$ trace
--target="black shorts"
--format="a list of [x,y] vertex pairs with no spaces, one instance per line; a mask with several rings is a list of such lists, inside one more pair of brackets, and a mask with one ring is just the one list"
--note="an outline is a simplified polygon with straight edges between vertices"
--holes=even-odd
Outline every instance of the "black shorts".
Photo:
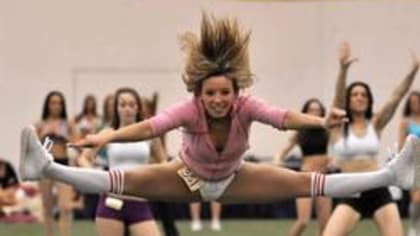
[[375,212],[380,208],[390,203],[394,202],[389,191],[387,187],[382,187],[384,188],[379,188],[363,192],[361,194],[359,197],[349,198],[343,198],[339,199],[338,205],[342,204],[347,205],[363,216],[367,216],[372,217]]

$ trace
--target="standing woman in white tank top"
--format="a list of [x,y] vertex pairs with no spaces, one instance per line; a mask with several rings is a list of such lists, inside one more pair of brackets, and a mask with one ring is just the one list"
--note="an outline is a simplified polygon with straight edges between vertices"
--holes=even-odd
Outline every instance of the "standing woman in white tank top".
[[[145,199],[132,198],[110,194],[102,195],[97,208],[96,217],[96,226],[97,234],[103,236],[123,236],[127,230],[131,236],[159,236],[160,234],[156,223],[153,217],[150,205]],[[158,159],[157,162],[162,162],[166,157],[159,138],[150,141],[145,141],[125,143],[111,143],[106,146],[108,154],[109,166],[109,170],[132,170],[149,164],[153,158]],[[143,115],[140,97],[136,91],[130,88],[122,88],[117,90],[114,102],[115,106],[113,120],[110,128],[100,131],[103,133],[111,130],[120,128],[143,120]],[[83,152],[80,158],[88,158],[96,155],[99,149],[90,149]]]
[[[350,47],[348,43],[342,43],[340,50],[340,69],[334,97],[333,106],[346,110],[349,121],[345,127],[332,129],[330,132],[330,147],[332,156],[337,160],[337,164],[343,172],[365,172],[379,170],[378,158],[379,146],[379,138],[383,130],[394,114],[400,102],[409,89],[416,75],[419,65],[417,58],[413,54],[413,62],[409,72],[401,82],[395,88],[385,104],[379,109],[377,113],[373,113],[373,97],[369,87],[366,83],[360,82],[355,82],[351,84],[346,88],[346,78],[348,69],[355,59],[351,57]],[[334,211],[324,231],[324,236],[334,236],[349,235],[355,227],[361,217],[361,212],[368,212],[373,218],[381,234],[381,235],[398,236],[403,236],[403,229],[398,210],[396,205],[392,200],[389,192],[387,188],[379,188],[373,190],[360,193],[360,195],[350,198],[341,199]]]

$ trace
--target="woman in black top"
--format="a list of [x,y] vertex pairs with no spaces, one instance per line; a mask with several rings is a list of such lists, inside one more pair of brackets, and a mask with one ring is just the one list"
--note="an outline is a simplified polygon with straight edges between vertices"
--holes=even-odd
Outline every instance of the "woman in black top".
[[[294,132],[289,139],[286,145],[275,157],[275,163],[279,164],[285,160],[286,156],[292,148],[298,145],[302,153],[302,162],[301,171],[318,172],[325,173],[327,169],[330,159],[327,155],[328,135],[328,131],[321,128],[319,129],[313,129]],[[293,236],[301,235],[306,227],[311,218],[312,212],[312,204],[315,202],[317,216],[319,225],[318,234],[320,235],[326,224],[331,212],[331,199],[326,197],[319,197],[315,198],[297,198],[296,201],[297,214],[298,218],[290,230],[288,235]],[[317,98],[313,98],[306,101],[303,106],[302,111],[304,113],[322,117],[325,115],[325,109],[322,103]]]

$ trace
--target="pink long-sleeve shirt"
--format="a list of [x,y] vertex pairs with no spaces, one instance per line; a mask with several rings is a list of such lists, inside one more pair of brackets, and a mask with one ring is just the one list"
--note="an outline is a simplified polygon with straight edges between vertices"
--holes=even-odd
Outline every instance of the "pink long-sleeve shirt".
[[151,124],[153,135],[158,136],[168,131],[179,127],[183,127],[182,146],[180,153],[180,157],[188,168],[201,178],[211,181],[215,181],[223,179],[229,176],[237,170],[241,163],[243,154],[249,149],[249,134],[251,123],[255,121],[271,125],[276,128],[280,129],[284,128],[284,121],[287,114],[287,110],[268,105],[260,99],[253,96],[244,96],[240,95],[235,99],[231,113],[232,121],[227,141],[222,152],[217,152],[208,132],[208,127],[203,105],[199,99],[195,98],[179,103],[169,108],[153,117],[148,120]]

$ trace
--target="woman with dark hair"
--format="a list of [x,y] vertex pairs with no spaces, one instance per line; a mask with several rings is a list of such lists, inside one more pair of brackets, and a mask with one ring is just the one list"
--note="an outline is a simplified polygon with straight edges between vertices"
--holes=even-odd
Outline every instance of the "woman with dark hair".
[[37,139],[31,127],[23,128],[21,135],[21,150],[20,173],[23,179],[38,179],[42,175],[71,184],[82,191],[93,192],[109,192],[140,197],[153,200],[192,202],[196,201],[245,202],[271,202],[293,197],[344,196],[374,188],[391,185],[411,188],[418,172],[413,164],[417,153],[413,150],[420,147],[420,140],[413,136],[409,136],[402,151],[388,165],[381,169],[365,173],[327,175],[320,173],[297,172],[269,165],[243,162],[243,155],[249,147],[250,125],[255,121],[270,125],[278,129],[287,129],[332,128],[341,125],[345,116],[344,110],[333,109],[323,118],[271,106],[255,96],[243,94],[242,90],[251,86],[253,82],[248,51],[250,32],[242,30],[237,20],[230,18],[217,19],[203,14],[200,37],[190,32],[183,36],[183,48],[188,55],[183,79],[187,90],[194,95],[187,100],[180,102],[151,118],[115,130],[111,129],[98,135],[89,135],[84,139],[70,145],[76,148],[87,147],[101,148],[109,143],[141,141],[158,137],[171,130],[178,129],[184,134],[178,159],[166,163],[150,165],[126,171],[122,170],[100,171],[68,167],[52,161],[49,153]]
[[[336,160],[338,167],[345,173],[356,173],[376,171],[380,169],[378,155],[379,151],[380,137],[384,129],[393,116],[400,102],[411,86],[418,71],[419,62],[413,54],[413,63],[409,72],[394,90],[384,105],[379,109],[377,113],[373,113],[373,96],[369,85],[363,82],[352,82],[346,89],[346,82],[347,72],[350,66],[355,60],[351,56],[349,43],[343,43],[340,49],[340,69],[335,92],[333,106],[345,109],[349,120],[343,128],[335,128],[330,130],[330,142],[331,154]],[[355,227],[364,212],[372,216],[382,235],[403,236],[403,230],[397,206],[393,201],[387,186],[378,186],[378,188],[367,191],[363,191],[359,194],[341,199],[331,216],[323,235],[327,236],[348,235]]]
[[79,135],[82,138],[88,134],[92,134],[97,132],[99,129],[101,125],[101,119],[97,113],[97,105],[96,98],[92,95],[89,94],[84,98],[82,110],[74,119],[74,122]]
[[[84,97],[82,109],[80,113],[74,117],[73,123],[74,123],[77,139],[82,138],[89,134],[93,134],[100,130],[102,122],[101,118],[97,113],[97,102],[95,96],[91,94],[89,94]],[[82,209],[84,217],[88,219],[94,219],[99,197],[98,194],[83,194],[78,196],[83,202],[84,207]],[[75,165],[83,166],[86,163],[80,163],[76,160]],[[94,165],[93,168],[102,168],[102,166]],[[98,159],[98,164],[104,159]],[[71,154],[70,157],[74,157]],[[75,159],[80,161],[81,159]]]
[[[156,236],[160,235],[158,228],[153,218],[153,215],[149,203],[144,199],[125,198],[111,193],[101,195],[96,213],[96,228],[98,235],[105,236],[123,236],[127,228],[130,235],[137,236],[145,235]],[[161,162],[165,159],[165,154],[159,139],[155,139],[151,141],[145,141],[125,143],[110,143],[105,147],[108,152],[109,170],[122,170],[127,171],[141,167],[148,164],[152,161]],[[104,129],[100,133],[105,133],[122,128],[127,126],[144,120],[144,109],[139,95],[134,89],[128,88],[121,88],[116,91],[114,98],[113,118],[110,127]],[[87,149],[82,154],[80,158],[96,157],[98,149]]]
[[[285,160],[287,154],[297,145],[299,146],[302,153],[302,162],[301,171],[326,173],[330,160],[330,159],[327,155],[328,137],[328,131],[319,127],[318,129],[302,130],[292,133],[287,143],[274,158],[274,163],[278,165]],[[289,236],[301,235],[305,229],[311,218],[312,214],[312,208],[314,202],[319,225],[318,234],[321,234],[328,220],[331,210],[331,199],[324,197],[318,197],[316,198],[296,198],[297,219],[288,234]],[[301,112],[303,113],[321,117],[325,117],[325,108],[319,99],[313,98],[306,101],[303,106]]]
[[115,97],[114,99],[114,94],[110,94],[106,96],[103,103],[102,122],[102,128],[105,127],[110,127],[111,124],[113,119],[114,113],[114,103]]
[[[96,128],[95,133],[100,130],[103,130],[111,127],[114,114],[114,94],[108,94],[104,99],[102,109],[102,119],[99,123],[99,127]],[[106,148],[101,150],[100,149],[97,156],[101,158],[92,157],[88,157],[86,158],[91,158],[93,159],[79,158],[77,160],[78,165],[85,167],[90,166],[88,167],[92,167],[95,165],[99,167],[104,169],[108,169],[108,157]],[[93,125],[97,127],[97,124]],[[98,117],[97,115],[94,116]]]
[[0,158],[0,218],[2,217],[4,213],[2,208],[5,206],[9,206],[17,204],[16,193],[19,183],[17,177],[17,176],[12,166],[9,162],[5,160]]
[[[399,130],[399,137],[398,148],[401,149],[404,144],[404,141],[407,136],[411,134],[420,137],[420,91],[412,91],[408,96],[405,105],[403,113],[403,118],[400,123]],[[409,209],[410,221],[409,236],[414,236],[420,234],[420,190],[415,190],[411,192],[411,201]]]
[[[74,127],[68,120],[64,95],[58,91],[50,91],[45,99],[41,119],[35,125],[38,136],[42,140],[46,140],[47,137],[55,143],[51,146],[51,153],[55,162],[65,165],[69,165],[69,160],[66,149],[66,143],[72,141],[74,136]],[[74,195],[72,187],[61,182],[57,182],[49,178],[42,178],[39,182],[43,202],[44,214],[44,221],[48,236],[54,235],[54,215],[53,217],[54,197],[53,188],[56,187],[57,191],[59,214],[59,234],[65,236],[71,234],[72,209],[69,206],[69,202],[71,202]]]

